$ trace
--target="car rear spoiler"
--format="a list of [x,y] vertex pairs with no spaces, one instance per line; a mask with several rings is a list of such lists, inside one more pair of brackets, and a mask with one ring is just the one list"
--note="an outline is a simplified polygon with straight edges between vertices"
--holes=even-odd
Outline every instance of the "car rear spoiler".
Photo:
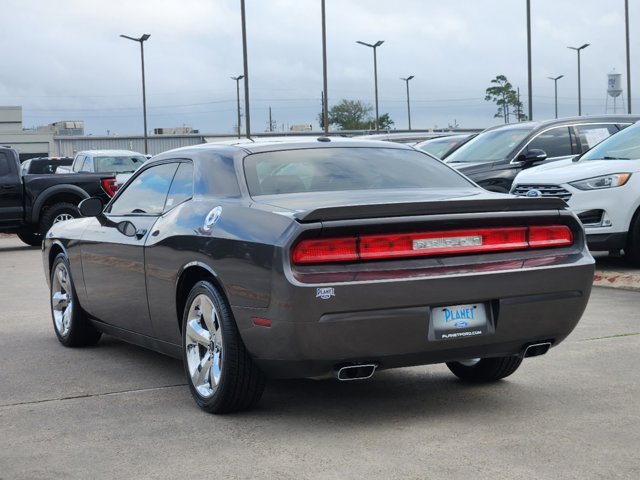
[[566,202],[559,198],[528,198],[507,197],[498,199],[469,199],[416,202],[406,203],[406,202],[326,207],[317,208],[312,210],[296,212],[293,217],[301,223],[358,219],[441,214],[527,211],[546,210],[563,210],[567,208]]

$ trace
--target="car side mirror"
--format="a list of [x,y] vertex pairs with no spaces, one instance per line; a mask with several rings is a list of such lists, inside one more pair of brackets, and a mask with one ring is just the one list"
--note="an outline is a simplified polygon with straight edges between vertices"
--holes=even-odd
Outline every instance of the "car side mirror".
[[101,199],[96,197],[92,197],[81,201],[78,207],[82,216],[87,217],[95,217],[99,215],[103,212],[104,205]]
[[136,235],[137,231],[136,227],[135,226],[132,222],[128,221],[120,221],[116,226],[117,230],[124,235],[128,237],[132,237]]
[[530,166],[538,162],[542,162],[547,159],[547,155],[545,151],[541,149],[531,149],[518,156],[517,161],[524,162],[526,166]]

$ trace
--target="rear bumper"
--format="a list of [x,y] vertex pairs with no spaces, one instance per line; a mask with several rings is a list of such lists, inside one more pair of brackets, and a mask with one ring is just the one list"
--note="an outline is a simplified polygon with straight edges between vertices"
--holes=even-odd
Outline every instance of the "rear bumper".
[[589,249],[593,251],[605,251],[626,248],[628,235],[625,231],[621,233],[588,234],[587,233],[586,239]]
[[[325,375],[340,365],[364,362],[377,364],[379,369],[444,362],[469,358],[521,355],[529,344],[548,341],[557,346],[574,328],[584,311],[590,294],[594,271],[593,259],[587,253],[567,257],[554,266],[493,272],[471,272],[411,279],[322,285],[334,289],[334,295],[324,300],[317,296],[318,285],[288,285],[287,289],[274,297],[271,307],[264,310],[233,308],[244,341],[253,358],[267,374],[274,377],[308,377]],[[483,335],[436,341],[430,333],[432,308],[439,306],[466,304],[473,302],[485,302],[490,305],[492,326],[491,332]],[[254,316],[271,319],[271,327],[256,326],[250,319]]]

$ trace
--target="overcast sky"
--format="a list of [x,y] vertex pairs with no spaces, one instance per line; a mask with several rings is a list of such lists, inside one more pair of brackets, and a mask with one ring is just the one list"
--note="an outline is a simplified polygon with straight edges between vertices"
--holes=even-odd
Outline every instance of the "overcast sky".
[[[206,133],[232,133],[236,120],[236,83],[229,77],[243,73],[240,0],[0,0],[3,25],[0,29],[0,106],[23,106],[23,121],[26,128],[62,120],[84,120],[87,134],[136,134],[142,131],[142,95],[139,45],[118,35],[152,35],[145,45],[148,128],[189,126]],[[494,77],[503,73],[520,92],[527,112],[526,0],[326,0],[329,107],[347,98],[374,104],[373,51],[354,42],[385,42],[377,51],[380,113],[389,113],[398,129],[407,128],[406,89],[401,77],[416,75],[410,84],[412,128],[445,127],[456,122],[461,127],[483,127],[502,122],[494,117],[495,105],[484,100],[485,91]],[[566,47],[592,44],[581,53],[582,114],[604,114],[607,100],[607,74],[614,69],[621,74],[626,106],[626,76],[624,0],[531,0],[532,33],[533,119],[554,117],[554,82],[546,77],[564,75],[558,82],[559,116],[577,115],[577,55]],[[321,0],[246,0],[252,133],[266,130],[269,106],[280,130],[294,124],[312,123],[318,129],[317,116],[321,108],[322,75]],[[632,96],[634,114],[640,111],[640,63],[640,2],[633,0],[630,4]],[[613,112],[613,100],[609,98],[609,112]],[[617,98],[619,113],[624,102]]]

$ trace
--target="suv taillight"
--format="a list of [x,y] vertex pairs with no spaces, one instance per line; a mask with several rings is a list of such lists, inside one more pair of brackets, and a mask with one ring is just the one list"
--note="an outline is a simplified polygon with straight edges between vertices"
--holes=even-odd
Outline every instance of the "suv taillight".
[[102,187],[109,197],[113,197],[118,189],[118,187],[116,184],[116,179],[114,178],[104,178],[106,179],[102,179],[101,183]]

